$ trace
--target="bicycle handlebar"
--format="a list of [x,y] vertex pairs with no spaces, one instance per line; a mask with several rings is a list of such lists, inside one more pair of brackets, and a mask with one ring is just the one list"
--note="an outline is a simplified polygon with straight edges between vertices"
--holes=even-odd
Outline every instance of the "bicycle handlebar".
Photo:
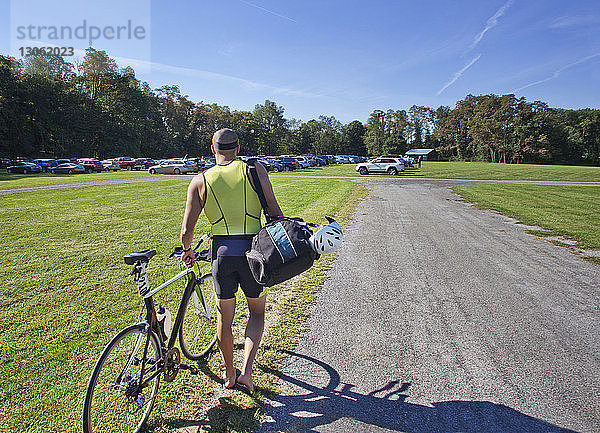
[[[193,249],[195,256],[195,261],[205,261],[210,262],[209,253],[209,248],[201,251],[197,251],[201,244],[211,237],[211,232],[208,232],[200,238],[197,244]],[[169,257],[175,257],[179,258],[183,255],[184,251],[182,246],[176,246],[174,250]]]

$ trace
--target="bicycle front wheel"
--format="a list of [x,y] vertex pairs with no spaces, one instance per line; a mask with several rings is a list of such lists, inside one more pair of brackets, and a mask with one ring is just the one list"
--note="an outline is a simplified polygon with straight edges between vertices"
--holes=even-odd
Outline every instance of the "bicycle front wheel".
[[217,339],[217,317],[216,298],[212,283],[212,276],[208,275],[203,277],[195,286],[193,290],[182,306],[185,310],[184,320],[179,330],[179,337],[181,349],[184,355],[189,359],[194,360],[198,360],[205,356],[214,345]]
[[[159,367],[160,354],[159,343],[155,334],[151,332],[144,369],[142,373],[142,362],[147,335],[142,324],[127,327],[117,334],[103,351],[94,368],[87,387],[83,411],[83,429],[84,433],[103,432],[119,432],[124,431],[137,433],[141,430],[151,411],[158,391],[160,374],[156,374],[154,378],[147,383],[145,379],[153,376]],[[143,373],[143,380],[140,388],[140,377]]]

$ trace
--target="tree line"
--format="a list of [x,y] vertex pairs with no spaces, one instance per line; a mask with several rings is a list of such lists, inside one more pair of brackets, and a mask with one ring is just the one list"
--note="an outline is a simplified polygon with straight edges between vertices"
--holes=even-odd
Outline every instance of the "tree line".
[[213,131],[228,126],[238,132],[246,154],[342,154],[359,155],[402,154],[412,148],[435,148],[443,159],[476,160],[510,163],[532,162],[553,163],[600,164],[600,109],[575,110],[552,108],[540,101],[529,102],[514,95],[468,95],[453,107],[441,106],[436,109],[414,105],[408,110],[374,110],[365,124],[357,120],[344,125],[334,117],[325,115],[305,122],[284,117],[284,108],[269,100],[255,106],[254,111],[239,111],[212,103],[191,101],[177,86],[165,86],[155,89],[138,79],[131,67],[120,68],[106,52],[89,48],[82,60],[76,65],[65,61],[63,57],[50,55],[30,56],[20,60],[0,55],[0,156],[64,157],[89,156],[104,158],[126,155],[152,157],[195,156],[208,155]]

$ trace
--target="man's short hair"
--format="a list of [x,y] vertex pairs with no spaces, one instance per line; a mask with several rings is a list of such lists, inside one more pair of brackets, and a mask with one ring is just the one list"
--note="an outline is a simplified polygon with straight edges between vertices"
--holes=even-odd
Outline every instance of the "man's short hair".
[[214,148],[217,150],[228,150],[235,149],[239,143],[239,139],[237,133],[233,130],[228,128],[224,128],[215,132],[212,139]]

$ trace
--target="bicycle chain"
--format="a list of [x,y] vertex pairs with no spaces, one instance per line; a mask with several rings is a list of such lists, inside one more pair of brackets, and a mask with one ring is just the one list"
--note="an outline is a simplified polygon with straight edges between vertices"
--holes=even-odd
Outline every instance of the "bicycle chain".
[[165,355],[164,367],[163,372],[163,380],[166,382],[172,382],[178,374],[180,367],[180,353],[178,347],[174,347],[169,349]]

